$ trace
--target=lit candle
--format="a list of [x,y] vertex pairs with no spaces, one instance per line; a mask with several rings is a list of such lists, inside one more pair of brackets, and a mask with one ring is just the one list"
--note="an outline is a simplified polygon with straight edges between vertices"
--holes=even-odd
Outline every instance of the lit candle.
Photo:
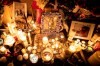
[[48,38],[47,37],[43,37],[42,42],[44,43],[42,44],[47,44],[48,42]]
[[4,44],[3,43],[3,39],[0,38],[0,45]]
[[61,38],[64,38],[64,35],[61,35]]
[[35,54],[30,54],[30,61],[33,63],[37,63],[38,59],[38,56]]
[[22,61],[23,60],[23,56],[22,55],[18,55],[17,58],[17,60]]
[[6,49],[3,45],[0,49],[1,52],[5,52],[6,50]]
[[37,49],[37,46],[33,46],[33,49]]
[[35,23],[34,25],[33,23],[33,28],[36,29],[37,28]]
[[55,44],[56,50],[59,46],[58,43]]
[[73,52],[77,51],[76,50],[75,46],[71,45],[69,48],[69,51]]
[[53,40],[52,38],[52,42],[55,42],[54,38]]
[[26,49],[22,49],[21,51],[23,54],[26,53]]
[[23,41],[23,45],[26,47],[28,47],[28,43],[27,40],[25,41]]
[[30,46],[26,49],[29,51],[33,50],[32,49],[32,47]]
[[23,57],[26,61],[28,58],[28,54],[26,52],[24,55],[23,53]]
[[31,35],[29,31],[28,34],[29,43],[32,44]]
[[57,41],[58,39],[56,36],[55,40]]
[[4,45],[13,46],[13,45],[15,41],[15,40],[12,36],[8,35],[7,36],[4,41]]
[[26,40],[26,36],[24,32],[21,31],[23,30],[18,30],[18,36],[20,40],[25,41]]
[[46,61],[50,61],[51,59],[51,57],[47,54],[45,57]]

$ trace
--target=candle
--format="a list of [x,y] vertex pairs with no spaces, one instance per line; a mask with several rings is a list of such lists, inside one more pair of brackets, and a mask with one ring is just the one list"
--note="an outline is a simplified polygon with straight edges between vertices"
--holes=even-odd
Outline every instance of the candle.
[[21,51],[23,54],[26,53],[26,49],[22,49]]
[[64,35],[61,35],[61,38],[64,38]]
[[56,36],[55,40],[57,41],[58,39]]
[[15,40],[12,36],[8,35],[7,36],[4,41],[4,45],[13,46],[13,45],[15,41]]
[[42,44],[47,44],[48,42],[48,38],[47,37],[43,37],[42,42],[44,43]]
[[50,61],[51,59],[52,58],[48,55],[45,56],[46,61]]
[[0,49],[1,52],[5,52],[6,50],[6,49],[3,45]]
[[18,55],[17,58],[17,60],[22,61],[23,60],[23,56],[22,55]]
[[26,61],[28,58],[28,54],[26,52],[24,55],[23,53],[23,57]]
[[73,52],[77,51],[76,50],[75,46],[71,45],[69,48],[69,51]]
[[30,54],[30,61],[33,63],[37,63],[38,59],[38,56],[34,54]]
[[36,24],[34,24],[32,25],[35,30],[37,28]]
[[21,31],[23,30],[18,30],[18,38],[23,41],[27,40],[26,39],[26,36],[24,32]]
[[3,39],[0,38],[0,45],[4,44],[3,43]]
[[55,44],[56,50],[59,46],[58,43]]
[[54,38],[53,40],[52,38],[52,42],[55,42]]
[[31,35],[29,31],[28,34],[29,43],[32,44]]
[[33,50],[32,49],[32,47],[30,46],[26,49],[29,51]]

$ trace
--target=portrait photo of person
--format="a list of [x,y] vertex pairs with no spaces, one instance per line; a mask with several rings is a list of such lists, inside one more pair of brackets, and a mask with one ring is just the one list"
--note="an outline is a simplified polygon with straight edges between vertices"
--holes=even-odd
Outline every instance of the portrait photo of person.
[[75,34],[74,38],[78,38],[85,39],[89,40],[91,37],[94,30],[95,24],[91,23],[82,22],[78,21],[72,21],[69,34],[74,32]]

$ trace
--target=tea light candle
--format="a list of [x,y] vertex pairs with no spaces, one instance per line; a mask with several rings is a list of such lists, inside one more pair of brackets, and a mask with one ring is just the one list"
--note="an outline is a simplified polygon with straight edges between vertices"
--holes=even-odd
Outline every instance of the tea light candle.
[[52,58],[48,55],[45,56],[46,61],[50,61],[51,59]]
[[8,35],[7,36],[4,41],[4,45],[13,46],[13,45],[15,41],[15,40],[12,36]]
[[33,63],[37,63],[38,59],[38,56],[35,54],[30,54],[30,61]]
[[55,40],[57,41],[58,39],[56,36]]
[[62,38],[64,38],[64,35],[59,36]]
[[69,51],[73,52],[77,51],[76,50],[75,46],[71,45],[69,48]]
[[17,60],[22,61],[23,60],[23,56],[22,55],[18,55],[17,58]]
[[21,51],[23,54],[26,53],[26,49],[22,49]]
[[23,57],[26,61],[28,58],[28,54],[26,52],[24,55],[23,53]]
[[6,50],[7,49],[3,46],[1,46],[0,50],[1,52],[5,52]]
[[26,49],[29,51],[33,50],[32,49],[32,47],[30,46]]
[[53,40],[52,38],[52,42],[55,42],[54,38]]
[[47,37],[43,37],[42,42],[44,43],[42,44],[47,44],[48,42],[48,38]]

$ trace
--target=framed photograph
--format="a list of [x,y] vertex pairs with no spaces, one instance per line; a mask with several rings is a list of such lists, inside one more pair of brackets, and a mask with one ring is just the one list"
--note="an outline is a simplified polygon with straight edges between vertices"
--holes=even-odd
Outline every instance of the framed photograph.
[[43,13],[42,17],[41,18],[42,31],[40,32],[45,33],[49,33],[60,32],[62,29],[62,23],[61,22],[62,18],[60,13],[54,13],[48,12],[50,13]]
[[78,38],[87,40],[91,39],[91,37],[95,27],[95,24],[91,23],[82,22],[78,21],[72,21],[69,33],[70,37],[72,35],[74,35],[73,38]]
[[26,20],[25,19],[27,16],[27,7],[26,3],[14,2],[13,3],[13,13],[15,14],[13,14],[15,22],[16,22],[17,26],[17,28],[22,28],[22,30],[25,26]]

